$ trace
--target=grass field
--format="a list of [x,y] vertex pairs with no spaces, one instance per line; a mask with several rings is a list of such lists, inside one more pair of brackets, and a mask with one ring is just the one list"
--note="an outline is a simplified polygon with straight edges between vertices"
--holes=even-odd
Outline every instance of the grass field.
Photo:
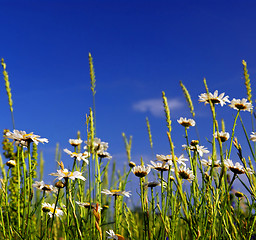
[[[166,129],[170,147],[170,155],[156,154],[155,161],[135,163],[131,157],[131,149],[132,139],[123,134],[127,157],[127,170],[122,175],[115,167],[111,155],[108,151],[108,144],[96,136],[95,121],[94,117],[96,92],[95,87],[96,82],[92,58],[89,53],[89,60],[93,105],[86,118],[87,138],[81,141],[79,131],[76,139],[69,139],[70,148],[63,151],[69,155],[73,163],[72,169],[67,169],[58,157],[58,169],[49,175],[56,177],[51,186],[45,184],[42,178],[44,169],[42,156],[38,156],[37,144],[47,144],[48,139],[35,134],[15,129],[15,123],[13,113],[12,95],[6,65],[2,58],[3,78],[5,82],[13,126],[13,130],[4,130],[3,155],[0,159],[0,178],[1,183],[0,194],[0,239],[9,239],[131,239],[135,240],[164,239],[255,239],[256,233],[255,221],[256,179],[254,168],[256,153],[255,149],[256,135],[254,128],[255,119],[250,81],[246,62],[242,61],[247,95],[244,99],[231,99],[223,93],[211,92],[204,79],[205,93],[198,93],[200,103],[211,109],[212,119],[208,127],[212,129],[212,135],[210,139],[207,147],[202,146],[199,140],[190,138],[189,132],[191,128],[197,128],[193,103],[188,91],[181,81],[180,84],[191,112],[191,118],[179,117],[178,122],[183,129],[180,134],[185,136],[184,143],[185,154],[179,156],[175,155],[174,143],[172,139],[172,121],[177,121],[170,117],[168,101],[163,91],[162,96],[166,119]],[[232,131],[228,133],[225,129],[225,119],[219,120],[217,116],[217,106],[223,108],[232,108],[236,117],[230,116],[233,122]],[[135,175],[140,190],[137,194],[126,190],[129,175]],[[237,124],[242,126],[243,132],[249,152],[244,154],[239,138],[235,133]],[[126,202],[132,195],[138,194],[140,201],[140,207],[133,209]],[[147,118],[148,140],[152,149],[153,146],[149,120]],[[237,182],[243,185],[244,192],[238,192],[232,187]],[[243,121],[246,117],[251,119],[251,126],[245,126]],[[237,152],[236,161],[230,160],[231,152]],[[155,181],[148,182],[150,174],[154,175]],[[189,190],[184,187],[184,182],[188,182]]]

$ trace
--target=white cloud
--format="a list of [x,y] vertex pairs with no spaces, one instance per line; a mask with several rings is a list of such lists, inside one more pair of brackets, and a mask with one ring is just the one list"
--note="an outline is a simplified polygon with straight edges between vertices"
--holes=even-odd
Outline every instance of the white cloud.
[[[163,99],[149,99],[147,100],[143,100],[133,104],[133,109],[140,112],[149,112],[153,115],[157,117],[163,117],[164,115]],[[177,98],[173,98],[168,100],[168,103],[171,113],[174,111],[182,109],[184,105],[184,102]]]

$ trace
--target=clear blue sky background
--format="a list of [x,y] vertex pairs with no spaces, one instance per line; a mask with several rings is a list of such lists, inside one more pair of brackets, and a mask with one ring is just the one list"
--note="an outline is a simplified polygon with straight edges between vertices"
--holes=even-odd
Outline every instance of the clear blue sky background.
[[[154,154],[168,154],[169,150],[164,115],[162,109],[161,92],[165,91],[169,101],[173,123],[173,138],[177,155],[182,153],[181,145],[185,143],[184,130],[176,121],[180,116],[191,117],[179,84],[181,79],[190,92],[196,111],[196,122],[200,133],[202,145],[211,148],[204,137],[211,138],[211,114],[208,107],[198,103],[198,95],[205,92],[202,78],[206,77],[210,91],[218,90],[229,95],[230,99],[246,97],[241,60],[247,60],[253,90],[255,86],[256,66],[256,33],[255,29],[256,19],[256,2],[252,1],[131,1],[39,1],[1,1],[0,5],[1,36],[0,41],[0,57],[5,59],[10,79],[14,105],[14,115],[17,129],[31,131],[49,139],[50,143],[40,146],[44,154],[46,165],[46,174],[56,171],[54,159],[56,142],[60,143],[61,149],[69,147],[68,139],[76,137],[77,130],[81,131],[83,140],[86,135],[85,117],[92,105],[88,59],[88,53],[92,52],[96,76],[96,100],[97,134],[103,141],[109,142],[109,151],[117,161],[120,169],[126,162],[125,150],[121,132],[133,136],[132,155],[133,161],[138,163],[141,155],[148,164],[152,157],[148,139],[145,119],[147,115],[151,124],[154,146]],[[1,119],[1,128],[12,128],[11,120],[3,77],[0,85]],[[226,128],[230,133],[234,109],[218,107],[218,119],[225,118],[227,122]],[[71,166],[70,160],[63,151],[62,158],[67,166]],[[196,138],[195,129],[190,129],[191,139]],[[243,113],[244,120],[250,119],[250,113]]]

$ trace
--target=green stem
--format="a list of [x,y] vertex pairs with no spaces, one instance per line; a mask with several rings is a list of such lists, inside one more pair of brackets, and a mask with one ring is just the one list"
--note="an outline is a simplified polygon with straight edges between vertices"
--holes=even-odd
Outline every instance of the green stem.
[[28,174],[29,180],[28,193],[29,203],[28,201],[28,206],[27,223],[27,236],[29,236],[30,219],[30,211],[32,196],[32,171],[31,162],[30,147],[30,143],[28,143],[28,161],[29,169]]
[[8,231],[9,239],[11,239],[10,224],[9,213],[8,194],[8,184],[9,176],[10,168],[8,168],[7,175],[7,177],[5,187],[5,205],[6,215],[7,227]]
[[153,220],[152,218],[153,222],[152,220],[153,223],[152,228],[153,226],[153,239],[155,236],[155,226],[156,228],[155,223],[155,201],[154,196],[153,187],[151,187],[151,191],[152,203],[152,216]]
[[239,111],[238,109],[237,114],[234,121],[232,129],[232,133],[230,141],[230,145],[227,159],[229,159],[231,154],[231,152],[233,141],[235,129],[237,119],[239,115],[240,109]]
[[61,188],[58,188],[58,191],[56,200],[54,209],[52,218],[51,229],[51,238],[52,240],[53,230],[53,224],[56,210],[59,197],[59,195]]
[[118,213],[117,209],[118,211],[117,206],[117,195],[114,195],[115,199],[115,232],[117,233],[119,231],[118,226]]
[[20,230],[20,223],[21,225],[20,220],[20,191],[21,187],[20,174],[20,148],[18,145],[17,150],[17,166],[16,164],[17,168],[17,186],[18,184],[17,188],[19,192],[18,191],[17,202],[17,212],[18,228],[18,233]]
[[26,192],[27,194],[27,177],[26,164],[25,162],[23,149],[21,146],[21,154],[23,169],[23,181],[24,179],[23,186],[23,209],[22,226],[22,234],[24,237],[25,227],[26,210],[27,195]]
[[67,224],[66,231],[66,235],[68,235],[67,232],[68,234],[69,226],[69,200],[68,198],[70,189],[69,188],[69,179],[67,178],[65,178],[66,192],[66,211],[67,215],[66,218]]
[[147,239],[146,238],[146,225],[145,214],[144,199],[143,183],[143,179],[141,176],[140,181],[140,185],[141,199],[141,203],[143,218],[143,240]]

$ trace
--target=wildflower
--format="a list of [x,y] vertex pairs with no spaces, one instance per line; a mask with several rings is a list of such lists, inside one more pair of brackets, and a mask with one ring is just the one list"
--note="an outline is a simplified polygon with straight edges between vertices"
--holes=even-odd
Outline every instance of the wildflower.
[[76,147],[80,145],[83,141],[80,139],[69,139],[69,143],[73,146]]
[[[169,163],[167,164],[172,165],[172,155],[160,155],[156,154],[156,157],[157,161],[162,161],[164,163]],[[187,165],[184,162],[189,160],[185,158],[184,157],[183,153],[179,158],[176,156],[174,156],[174,160],[180,164],[185,165]]]
[[10,168],[17,166],[16,165],[16,164],[15,160],[10,160],[6,162],[6,165]]
[[100,192],[107,195],[116,196],[121,196],[119,195],[123,196],[130,197],[131,194],[130,191],[126,191],[116,190],[113,189],[113,190],[104,189]]
[[87,149],[91,149],[89,150],[95,152],[100,151],[106,151],[108,148],[108,143],[106,142],[102,142],[101,139],[97,138],[94,138],[92,142],[91,140],[85,141],[86,146],[83,148]]
[[129,167],[132,168],[136,166],[136,164],[132,161],[129,162]]
[[[83,207],[89,209],[89,208],[96,209],[96,204],[92,203],[90,204],[89,202],[83,203],[85,202],[74,201],[81,207]],[[102,210],[102,207],[98,206],[98,211]]]
[[102,140],[98,138],[94,138],[93,141],[89,140],[90,141],[85,141],[86,145],[84,148],[87,150],[91,150],[90,151],[95,153],[101,158],[106,158],[110,159],[113,157],[106,151],[108,148],[108,143],[106,142],[100,141]]
[[43,211],[48,213],[48,214],[52,219],[53,214],[58,217],[62,216],[64,214],[62,210],[60,208],[56,208],[55,210],[55,214],[54,212],[55,204],[52,204],[52,205],[48,203],[42,203],[42,209]]
[[120,240],[124,240],[124,237],[118,234],[115,234],[113,230],[109,230],[109,233],[107,230],[106,232],[109,236],[106,238],[109,239]]
[[234,98],[231,102],[231,104],[229,106],[232,108],[236,110],[249,111],[249,112],[251,111],[253,107],[251,103],[246,101],[248,100],[244,98],[242,100],[240,99],[236,99]]
[[65,183],[61,182],[63,181],[59,181],[55,183],[55,187],[61,189],[59,188],[64,188],[65,187]]
[[227,159],[225,160],[224,161],[224,165],[231,171],[235,174],[243,174],[247,172],[249,174],[253,174],[253,173],[252,169],[248,168],[245,169],[238,161],[237,163],[236,161],[235,166],[232,161],[233,160]]
[[185,167],[187,166],[181,166],[178,171],[179,175],[182,179],[185,179],[189,181],[190,183],[193,179],[194,181],[195,175],[194,177],[193,171],[188,168]]
[[64,178],[66,181],[69,177],[71,180],[80,179],[84,181],[86,180],[82,175],[82,173],[78,171],[70,172],[69,173],[68,169],[61,169],[56,171],[58,172],[56,173],[52,173],[48,175],[56,176],[58,180],[60,180]]
[[181,116],[179,120],[177,120],[179,124],[187,128],[192,127],[190,126],[195,126],[195,121],[192,119],[187,119],[182,117]]
[[213,162],[212,159],[210,159],[207,161],[206,159],[202,159],[201,161],[202,165],[207,166],[214,167],[220,167],[220,160],[218,160],[214,161],[214,165],[212,166]]
[[150,167],[145,167],[145,165],[141,166],[140,164],[140,166],[136,166],[132,168],[132,171],[135,175],[136,176],[141,178],[147,176],[151,169]]
[[27,134],[25,131],[23,131],[15,130],[14,128],[13,132],[9,131],[6,132],[5,137],[8,138],[12,139],[14,140],[16,145],[19,145],[27,147],[30,144],[28,143],[34,142],[37,146],[39,142],[42,143],[48,143],[48,139],[44,138],[40,138],[40,136],[38,135],[33,134],[33,132]]
[[89,162],[87,158],[91,155],[86,151],[83,153],[79,153],[73,152],[67,149],[62,150],[67,153],[69,156],[70,154],[70,157],[74,158],[79,161],[83,160],[83,161],[87,163],[85,164],[89,164]]
[[35,181],[34,185],[33,183],[32,186],[33,187],[34,187],[42,191],[49,192],[57,192],[57,188],[52,186],[52,185],[45,184],[44,181],[39,181],[41,182]]
[[144,186],[146,189],[148,187],[153,188],[161,185],[161,183],[159,182],[153,181],[151,182],[145,183]]
[[168,171],[169,169],[169,167],[170,166],[159,163],[154,163],[152,160],[151,163],[153,165],[148,165],[149,167],[158,171]]
[[256,142],[256,132],[252,132],[252,134],[250,136],[250,140],[254,142]]
[[236,197],[240,198],[244,196],[244,194],[242,192],[236,191],[235,194]]
[[176,179],[172,176],[170,176],[170,180],[171,182],[175,180]]
[[199,156],[202,157],[205,152],[206,154],[209,153],[209,150],[203,146],[197,145],[192,145],[188,146],[184,144],[184,145],[181,146],[184,147],[186,149],[190,149],[190,150],[198,152]]
[[210,101],[214,104],[220,104],[222,106],[226,104],[226,102],[230,103],[229,98],[228,100],[229,96],[225,96],[224,98],[224,94],[226,93],[221,93],[218,97],[218,91],[217,89],[214,93],[214,94],[211,93],[207,94],[209,93],[204,93],[200,95],[199,96],[199,102],[204,102],[206,104],[210,102]]
[[104,158],[111,159],[112,157],[108,152],[101,150],[103,151],[98,151],[97,154],[100,158]]
[[[224,142],[228,140],[230,136],[228,132],[224,132],[223,131],[219,132],[219,137],[222,143],[223,142]],[[212,135],[216,138],[218,138],[218,133],[216,132]]]

